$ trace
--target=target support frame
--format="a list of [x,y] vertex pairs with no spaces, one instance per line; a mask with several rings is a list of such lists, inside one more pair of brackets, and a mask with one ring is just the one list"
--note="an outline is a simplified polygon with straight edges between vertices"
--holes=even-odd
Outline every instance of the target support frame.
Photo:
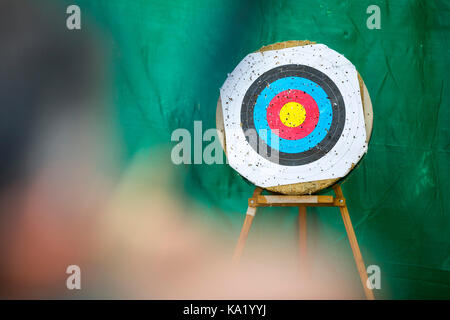
[[367,300],[375,300],[374,295],[371,289],[367,287],[368,278],[364,262],[351,221],[347,205],[340,184],[334,184],[333,189],[336,196],[316,195],[299,195],[295,196],[289,195],[262,195],[263,189],[256,186],[252,197],[248,199],[248,207],[245,220],[233,255],[233,263],[237,265],[242,255],[249,232],[258,207],[299,207],[299,246],[301,266],[303,277],[308,269],[307,254],[307,248],[306,233],[307,235],[306,210],[307,207],[335,207],[339,208],[357,268]]

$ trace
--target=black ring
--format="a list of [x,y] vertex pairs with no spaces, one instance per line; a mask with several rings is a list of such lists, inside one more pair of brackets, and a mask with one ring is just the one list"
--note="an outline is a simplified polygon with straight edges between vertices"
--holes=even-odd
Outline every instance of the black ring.
[[[257,98],[266,87],[278,79],[289,77],[302,77],[310,80],[316,83],[325,91],[331,104],[333,113],[330,128],[326,136],[314,147],[306,151],[298,153],[287,153],[278,151],[277,164],[288,166],[295,166],[307,164],[316,161],[328,153],[334,146],[341,136],[345,122],[345,105],[342,95],[334,82],[325,74],[318,70],[308,66],[296,64],[290,64],[274,68],[266,72],[256,79],[247,91],[242,102],[241,113],[241,122],[244,133],[251,128],[256,132],[253,115]],[[247,136],[247,140],[254,150],[263,157],[273,162],[273,158],[271,158],[272,148],[266,144],[266,142],[258,136],[257,141],[253,141]],[[268,152],[258,152],[261,147]]]

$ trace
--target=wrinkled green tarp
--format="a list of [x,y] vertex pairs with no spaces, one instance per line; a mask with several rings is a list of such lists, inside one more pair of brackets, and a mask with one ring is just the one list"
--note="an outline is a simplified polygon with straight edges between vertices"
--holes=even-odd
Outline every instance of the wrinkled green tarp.
[[[375,293],[380,298],[450,298],[450,200],[449,141],[449,49],[450,3],[445,0],[395,0],[327,1],[305,0],[280,1],[206,0],[86,0],[70,2],[79,4],[85,17],[89,17],[109,32],[114,42],[113,63],[116,71],[114,89],[115,106],[126,149],[126,159],[131,159],[137,151],[160,145],[172,145],[169,134],[178,127],[193,129],[193,120],[202,120],[204,129],[215,127],[215,109],[220,87],[228,74],[245,55],[265,45],[280,41],[308,39],[325,44],[343,54],[354,63],[365,81],[372,99],[375,119],[373,135],[368,154],[343,186],[356,232],[366,264],[378,264],[382,271],[382,290]],[[252,187],[244,182],[229,166],[204,164],[176,167],[187,198],[211,208],[211,216],[204,218],[215,220],[237,238]],[[321,208],[309,210],[310,234],[326,239],[329,245],[348,246],[340,215],[331,213],[334,209]],[[274,231],[270,227],[277,226],[295,242],[296,209],[274,209],[262,210],[255,222],[249,242]],[[381,30],[369,30],[366,26],[367,6],[377,4],[381,10]],[[338,230],[341,237],[325,238],[329,229]],[[352,259],[350,248],[347,256],[341,259]],[[359,281],[355,270],[356,286]]]

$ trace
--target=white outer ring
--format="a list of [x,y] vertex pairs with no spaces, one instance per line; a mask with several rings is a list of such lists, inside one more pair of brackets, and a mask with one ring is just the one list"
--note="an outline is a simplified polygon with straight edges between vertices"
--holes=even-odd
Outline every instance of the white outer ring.
[[[315,44],[262,52],[258,52],[247,55],[238,65],[229,76],[220,90],[225,131],[228,160],[231,167],[254,184],[261,187],[271,187],[296,183],[339,178],[344,176],[348,173],[367,151],[366,134],[362,103],[356,69],[351,62],[342,55],[322,44]],[[247,142],[241,127],[241,106],[245,94],[253,82],[262,74],[274,68],[286,64],[302,64],[315,68],[324,73],[336,84],[342,95],[346,109],[346,117],[342,135],[333,148],[323,157],[311,163],[297,166],[286,166],[274,163],[259,155]]]

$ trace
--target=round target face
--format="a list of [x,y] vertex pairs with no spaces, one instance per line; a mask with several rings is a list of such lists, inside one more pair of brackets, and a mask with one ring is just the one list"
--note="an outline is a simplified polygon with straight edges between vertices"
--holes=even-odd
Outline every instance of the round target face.
[[[241,111],[241,119],[243,131],[254,129],[258,135],[258,142],[252,146],[256,147],[266,144],[265,148],[270,152],[260,154],[270,161],[274,161],[267,155],[272,154],[273,139],[277,139],[278,158],[275,160],[282,165],[295,166],[314,162],[329,152],[336,143],[342,133],[345,122],[345,108],[343,98],[338,88],[328,76],[316,69],[303,65],[290,64],[272,69],[261,75],[248,89],[243,100]],[[261,130],[269,131],[274,134],[260,135]]]
[[267,187],[342,177],[350,171],[367,150],[364,118],[356,68],[345,57],[323,45],[308,45],[284,49],[253,53],[244,58],[229,76],[221,89],[221,100],[229,164],[242,175],[258,186]]

